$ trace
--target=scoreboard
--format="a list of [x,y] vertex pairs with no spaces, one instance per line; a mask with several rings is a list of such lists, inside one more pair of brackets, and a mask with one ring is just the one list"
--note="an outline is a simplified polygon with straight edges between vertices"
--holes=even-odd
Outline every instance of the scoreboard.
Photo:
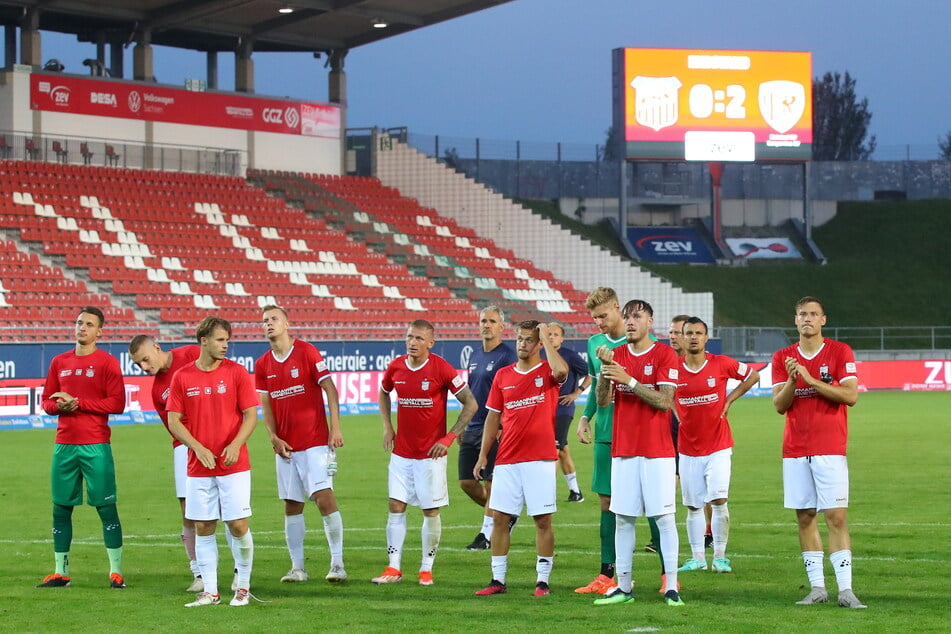
[[626,48],[613,50],[614,128],[623,132],[624,157],[634,160],[742,161],[805,161],[811,159],[812,133],[812,99],[811,54],[806,52],[744,51]]

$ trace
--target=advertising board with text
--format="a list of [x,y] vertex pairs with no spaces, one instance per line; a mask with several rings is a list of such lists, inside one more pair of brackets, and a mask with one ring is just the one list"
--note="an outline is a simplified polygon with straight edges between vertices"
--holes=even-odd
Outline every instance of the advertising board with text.
[[88,79],[54,73],[32,73],[31,77],[30,108],[35,110],[161,122],[330,138],[340,138],[340,108],[334,105],[269,99],[225,93],[198,92],[131,82]]
[[623,131],[625,157],[629,159],[718,161],[811,160],[812,130],[812,100],[811,53],[802,52],[624,48],[613,50],[614,128]]

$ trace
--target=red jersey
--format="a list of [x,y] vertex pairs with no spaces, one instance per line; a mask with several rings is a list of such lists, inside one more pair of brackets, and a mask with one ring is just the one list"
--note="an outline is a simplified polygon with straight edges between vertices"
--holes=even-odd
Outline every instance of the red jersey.
[[554,419],[562,383],[555,380],[548,361],[542,361],[528,371],[520,371],[515,364],[504,367],[498,371],[493,381],[486,404],[487,409],[501,414],[502,433],[495,464],[507,464],[543,460],[554,460],[558,458],[555,436]]
[[[797,380],[793,401],[786,413],[783,447],[783,458],[804,457],[818,455],[845,455],[847,444],[847,405],[833,402],[819,395],[815,389],[806,385],[800,376]],[[858,380],[853,350],[847,344],[826,338],[820,348],[811,358],[805,356],[797,343],[774,353],[772,360],[772,374],[774,385],[783,384],[788,378],[785,363],[785,357],[794,357],[812,376],[832,385],[840,385],[846,380]]]
[[[179,369],[195,361],[200,356],[200,347],[196,345],[188,345],[168,350],[172,357],[172,363],[167,371],[155,374],[151,392],[153,403],[160,418],[167,429],[168,425],[168,416],[166,406],[173,376]],[[181,445],[180,441],[172,437],[173,447]]]
[[173,376],[167,407],[168,412],[177,412],[182,415],[184,424],[195,439],[214,454],[218,459],[215,469],[209,469],[202,465],[191,449],[188,453],[187,476],[202,477],[223,475],[250,470],[250,464],[246,445],[242,445],[237,463],[225,468],[221,455],[226,447],[236,436],[243,422],[243,410],[258,406],[258,399],[251,375],[240,365],[226,358],[217,369],[207,372],[199,369],[194,362],[182,368]]
[[295,339],[285,359],[278,359],[273,350],[267,352],[255,362],[255,384],[258,391],[268,395],[271,410],[275,419],[277,435],[291,446],[294,451],[302,451],[317,446],[326,446],[329,441],[328,423],[324,407],[323,391],[319,385],[324,380],[333,381],[320,352],[312,344]]
[[706,456],[734,445],[728,420],[722,414],[726,398],[728,379],[746,380],[754,370],[749,366],[726,356],[706,353],[706,359],[698,370],[691,370],[682,358],[679,369],[679,382],[675,396],[676,411],[680,423],[678,437],[678,452],[690,456]]
[[466,383],[449,363],[437,355],[430,353],[427,359],[419,368],[409,368],[407,355],[399,356],[389,364],[382,379],[381,388],[387,392],[397,391],[397,430],[393,453],[407,459],[421,459],[429,457],[428,453],[431,447],[446,434],[446,414],[447,392],[451,391],[454,395],[466,387]]
[[[91,354],[79,356],[74,350],[55,356],[51,361],[42,396],[42,408],[47,414],[59,416],[55,443],[74,445],[108,443],[112,434],[108,424],[108,415],[123,413],[125,405],[125,388],[118,360],[106,352],[97,348]],[[57,402],[50,397],[57,392],[64,392],[79,399],[78,410],[68,413],[59,413]]]
[[[612,440],[612,457],[632,457],[637,456],[651,458],[676,456],[671,434],[670,413],[652,407],[633,393],[633,389],[625,385],[615,384],[613,433]],[[630,343],[614,349],[614,361],[623,367],[628,374],[649,389],[657,390],[661,385],[677,386],[679,359],[671,347],[654,342],[648,350],[638,354],[632,352]]]

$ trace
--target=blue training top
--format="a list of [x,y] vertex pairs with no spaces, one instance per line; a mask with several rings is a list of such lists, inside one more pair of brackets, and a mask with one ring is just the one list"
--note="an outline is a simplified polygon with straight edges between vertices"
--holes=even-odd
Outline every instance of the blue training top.
[[480,345],[475,348],[470,357],[468,369],[468,385],[479,406],[478,410],[467,426],[467,430],[470,431],[483,428],[488,412],[485,406],[490,389],[496,372],[501,368],[517,362],[517,357],[513,349],[505,343],[501,343],[489,352],[485,352]]

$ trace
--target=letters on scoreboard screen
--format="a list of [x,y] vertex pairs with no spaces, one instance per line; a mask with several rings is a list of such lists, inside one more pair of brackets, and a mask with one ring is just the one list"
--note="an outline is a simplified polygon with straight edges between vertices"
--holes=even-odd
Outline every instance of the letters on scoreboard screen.
[[718,161],[810,160],[812,140],[812,101],[811,54],[807,52],[727,51],[683,49],[644,49],[628,48],[613,50],[614,96],[614,127],[623,131],[625,157],[631,159]]

